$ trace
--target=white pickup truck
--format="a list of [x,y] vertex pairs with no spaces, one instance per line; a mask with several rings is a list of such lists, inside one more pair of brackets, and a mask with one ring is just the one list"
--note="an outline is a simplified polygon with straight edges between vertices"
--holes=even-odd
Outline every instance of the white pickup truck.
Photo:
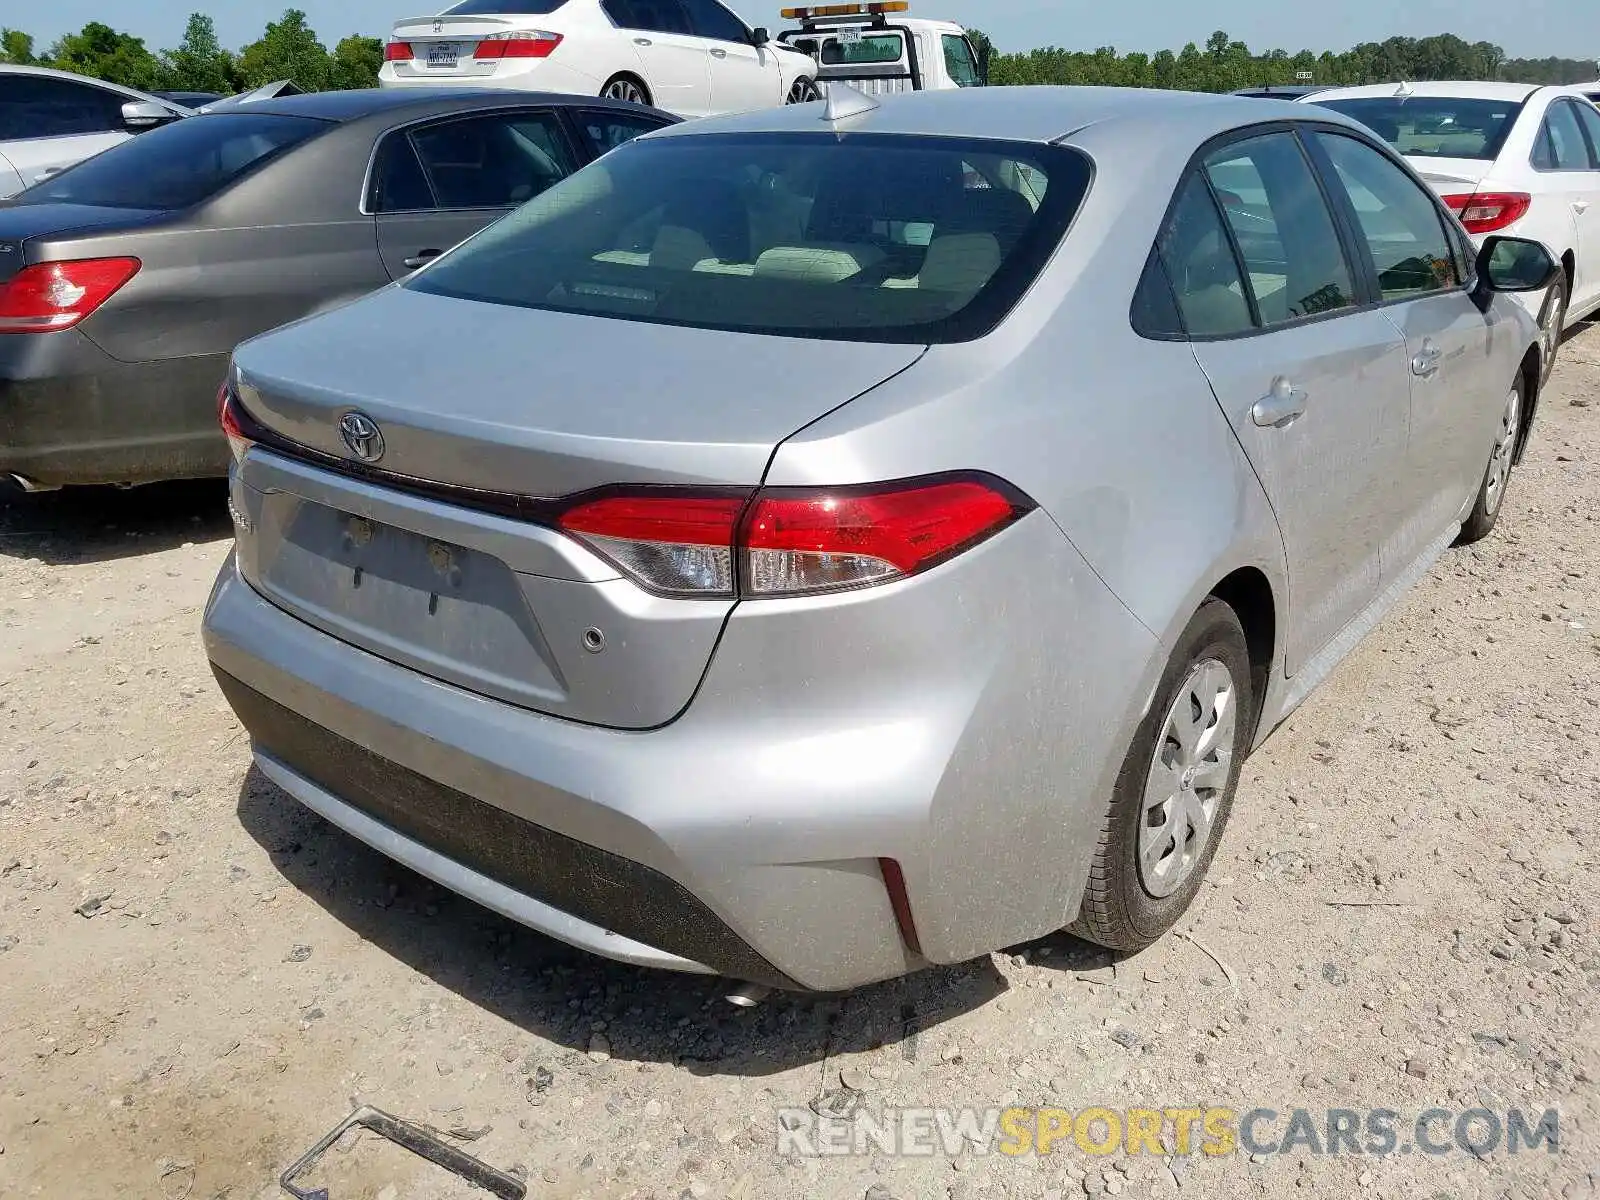
[[782,18],[800,22],[800,28],[782,31],[778,40],[812,56],[818,62],[817,83],[823,91],[830,82],[843,82],[869,95],[982,86],[987,80],[966,29],[952,22],[908,17],[908,0],[887,0],[883,2],[838,4],[783,9]]

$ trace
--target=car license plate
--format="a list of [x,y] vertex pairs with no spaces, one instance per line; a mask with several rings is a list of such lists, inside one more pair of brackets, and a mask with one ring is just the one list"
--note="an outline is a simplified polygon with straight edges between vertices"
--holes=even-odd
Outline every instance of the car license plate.
[[454,68],[458,65],[459,57],[458,46],[454,43],[443,43],[431,46],[428,51],[427,64],[428,68]]

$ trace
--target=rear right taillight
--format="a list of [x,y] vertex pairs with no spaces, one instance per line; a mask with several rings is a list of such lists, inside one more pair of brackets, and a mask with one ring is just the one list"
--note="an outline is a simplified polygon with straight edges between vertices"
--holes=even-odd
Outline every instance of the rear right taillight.
[[814,595],[855,589],[906,578],[941,564],[993,536],[1033,509],[1033,502],[1001,480],[982,474],[959,474],[873,485],[823,489],[773,488],[757,492],[704,492],[667,488],[612,489],[591,498],[580,497],[557,518],[559,526],[613,563],[633,581],[657,594],[697,598],[752,599]]
[[244,433],[242,413],[230,382],[224,382],[218,393],[218,416],[219,424],[228,442],[235,463],[241,462],[254,441]]
[[409,62],[415,57],[413,47],[406,41],[389,41],[385,46],[384,58],[386,62]]
[[1442,201],[1457,215],[1468,232],[1475,235],[1494,233],[1505,229],[1526,215],[1531,205],[1531,195],[1524,193],[1500,192],[1479,192],[1477,193],[1445,195]]
[[95,311],[140,270],[139,258],[121,257],[41,263],[27,266],[0,285],[0,333],[22,334],[60,331],[71,328]]
[[478,42],[474,54],[474,61],[491,61],[507,58],[545,58],[550,56],[563,40],[562,35],[546,31],[532,30],[528,31],[516,31],[494,34]]

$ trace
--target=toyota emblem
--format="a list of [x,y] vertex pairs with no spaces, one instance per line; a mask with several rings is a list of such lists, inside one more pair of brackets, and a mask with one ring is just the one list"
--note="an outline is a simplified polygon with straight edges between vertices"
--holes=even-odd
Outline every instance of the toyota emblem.
[[344,444],[355,457],[363,462],[374,463],[381,459],[385,452],[385,443],[382,433],[374,421],[363,413],[352,411],[344,415],[339,421],[339,431]]

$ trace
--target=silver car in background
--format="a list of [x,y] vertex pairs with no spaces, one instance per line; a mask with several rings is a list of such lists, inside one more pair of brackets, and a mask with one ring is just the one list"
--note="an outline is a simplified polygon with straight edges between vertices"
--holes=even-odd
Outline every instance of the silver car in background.
[[1193,899],[1227,822],[1242,762],[1452,542],[1483,537],[1494,524],[1538,399],[1539,332],[1503,291],[1547,286],[1555,265],[1537,244],[1495,240],[1481,252],[1406,165],[1352,121],[1302,104],[1141,91],[1027,88],[852,98],[672,127],[615,150],[396,287],[240,346],[222,399],[239,541],[204,614],[207,653],[265,774],[302,803],[409,867],[534,928],[611,958],[792,989],[840,990],[975,956],[1065,927],[1116,950],[1138,950],[1169,930]]

